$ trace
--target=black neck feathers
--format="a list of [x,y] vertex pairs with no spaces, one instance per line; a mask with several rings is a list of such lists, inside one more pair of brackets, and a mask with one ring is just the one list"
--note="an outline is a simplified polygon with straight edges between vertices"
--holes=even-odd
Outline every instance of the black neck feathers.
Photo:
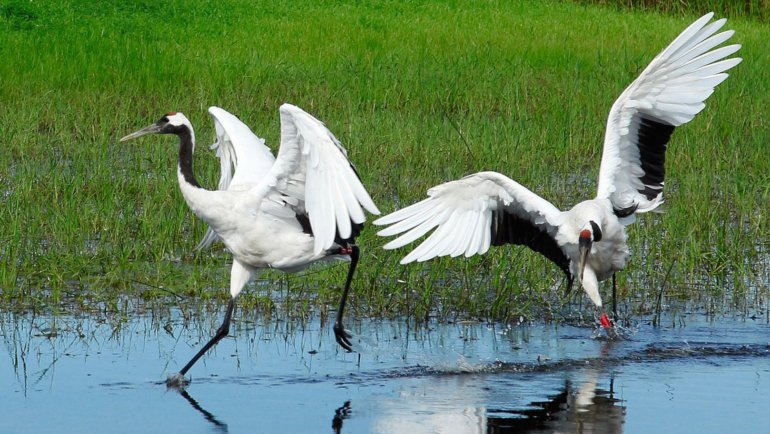
[[196,178],[193,172],[193,159],[194,145],[191,133],[189,129],[185,127],[177,129],[179,130],[174,133],[180,138],[179,157],[179,168],[186,182],[194,186],[199,188],[201,187]]
[[602,232],[598,224],[593,221],[589,222],[592,228],[593,237],[593,241],[596,242],[601,241],[602,237]]

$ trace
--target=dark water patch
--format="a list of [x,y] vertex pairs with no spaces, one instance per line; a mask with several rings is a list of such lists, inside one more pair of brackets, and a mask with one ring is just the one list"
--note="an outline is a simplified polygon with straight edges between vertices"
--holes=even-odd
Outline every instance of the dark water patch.
[[766,344],[730,344],[710,345],[706,343],[691,342],[693,343],[687,343],[683,346],[678,346],[671,344],[652,344],[646,349],[638,355],[634,354],[629,356],[636,362],[650,362],[677,359],[696,358],[737,357],[766,357],[770,356],[770,343]]
[[[589,368],[613,368],[626,363],[640,363],[649,364],[661,362],[715,359],[728,361],[744,358],[770,358],[770,344],[724,344],[714,345],[705,343],[677,344],[650,344],[647,348],[620,356],[608,356],[580,359],[567,359],[555,361],[541,360],[528,363],[513,363],[501,361],[472,365],[459,362],[457,366],[414,366],[381,373],[373,372],[362,374],[352,374],[345,378],[351,382],[358,382],[436,376],[476,375],[483,374],[505,374],[552,373]],[[338,384],[345,384],[346,379],[340,379]]]
[[662,362],[677,361],[686,362],[690,360],[723,359],[727,361],[743,358],[770,358],[770,344],[720,344],[716,345],[704,343],[678,344],[658,344],[654,343],[649,345],[645,349],[618,356],[609,356],[581,359],[568,359],[551,362],[547,361],[535,363],[508,363],[502,362],[491,365],[488,372],[492,373],[501,372],[523,373],[536,372],[556,372],[587,368],[614,368],[626,363],[637,363],[652,364]]
[[136,389],[140,387],[140,385],[135,384],[127,382],[115,382],[113,383],[104,383],[99,385],[99,386],[111,389],[121,389],[125,390],[132,389]]

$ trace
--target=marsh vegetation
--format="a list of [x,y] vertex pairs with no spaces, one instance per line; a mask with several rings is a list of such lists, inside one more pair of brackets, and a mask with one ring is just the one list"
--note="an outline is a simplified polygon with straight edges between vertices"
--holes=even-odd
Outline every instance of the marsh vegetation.
[[[221,246],[199,254],[192,251],[206,227],[189,212],[176,187],[175,150],[165,141],[119,144],[116,139],[170,111],[183,111],[197,128],[197,170],[204,185],[215,186],[219,164],[206,145],[215,137],[205,108],[216,104],[237,114],[273,147],[279,142],[278,107],[285,100],[316,114],[342,140],[379,208],[386,212],[421,199],[429,186],[484,169],[502,172],[563,208],[587,197],[595,188],[607,112],[617,96],[673,36],[705,10],[678,10],[672,15],[562,2],[373,2],[365,5],[222,0],[217,2],[141,1],[126,3],[72,0],[54,3],[9,0],[0,5],[0,248],[0,297],[7,308],[123,312],[132,299],[225,299],[230,259]],[[767,112],[770,29],[749,11],[728,17],[744,61],[715,93],[702,114],[675,133],[668,151],[665,214],[645,216],[630,229],[631,264],[618,278],[626,313],[655,310],[661,293],[668,299],[692,299],[709,309],[747,310],[767,305],[770,277],[770,242],[767,218],[770,183]],[[385,252],[371,225],[359,240],[364,250],[350,305],[359,316],[472,317],[502,320],[559,311],[567,301],[560,271],[523,247],[505,247],[477,259],[397,266],[401,252]],[[242,305],[269,314],[325,313],[335,305],[345,266],[310,270],[296,277],[268,271],[243,294]]]

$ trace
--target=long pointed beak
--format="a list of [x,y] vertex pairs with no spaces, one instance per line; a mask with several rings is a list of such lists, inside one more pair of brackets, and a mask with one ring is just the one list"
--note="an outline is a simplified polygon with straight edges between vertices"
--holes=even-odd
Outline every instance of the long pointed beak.
[[590,253],[592,245],[592,241],[588,238],[579,238],[579,260],[578,264],[579,274],[579,278],[582,282],[583,279],[584,271],[586,265],[587,259]]
[[118,141],[123,142],[130,140],[149,134],[159,133],[161,128],[157,123],[155,123],[135,132],[125,136]]

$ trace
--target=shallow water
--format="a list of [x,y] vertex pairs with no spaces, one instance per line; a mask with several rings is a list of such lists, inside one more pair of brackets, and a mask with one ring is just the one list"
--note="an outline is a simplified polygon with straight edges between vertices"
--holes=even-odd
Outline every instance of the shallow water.
[[124,320],[2,314],[3,351],[0,355],[0,384],[6,417],[0,420],[0,432],[120,432],[205,433],[209,432],[322,433],[516,433],[576,432],[643,433],[663,430],[677,432],[770,432],[770,328],[765,319],[709,318],[698,314],[680,315],[655,328],[642,318],[628,333],[628,340],[608,341],[595,328],[564,325],[524,325],[512,327],[478,323],[436,324],[410,327],[407,321],[363,321],[351,324],[358,338],[361,355],[342,352],[335,344],[330,327],[313,320],[302,324],[279,321],[264,324],[239,318],[229,336],[191,370],[192,383],[185,393],[167,390],[163,380],[187,361],[216,328],[216,317],[196,326],[178,310],[169,315],[147,314]]

